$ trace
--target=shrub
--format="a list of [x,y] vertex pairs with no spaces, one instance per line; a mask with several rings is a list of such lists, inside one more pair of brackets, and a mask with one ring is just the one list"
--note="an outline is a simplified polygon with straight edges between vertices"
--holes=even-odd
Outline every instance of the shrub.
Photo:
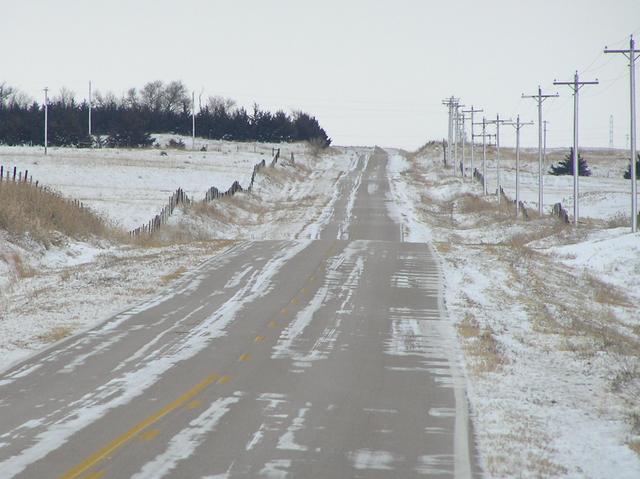
[[[573,175],[573,148],[570,148],[570,152],[566,155],[564,160],[560,162],[557,166],[552,165],[549,174],[558,176],[563,175]],[[586,161],[578,151],[578,172],[579,176],[591,176],[591,172],[588,166]]]
[[[638,154],[636,162],[636,178],[640,180],[640,154]],[[631,166],[630,163],[627,167],[627,170],[624,172],[624,176],[623,174],[624,179],[631,179]]]
[[169,148],[176,149],[184,150],[185,148],[185,143],[180,139],[175,140],[173,138],[169,140],[168,145]]

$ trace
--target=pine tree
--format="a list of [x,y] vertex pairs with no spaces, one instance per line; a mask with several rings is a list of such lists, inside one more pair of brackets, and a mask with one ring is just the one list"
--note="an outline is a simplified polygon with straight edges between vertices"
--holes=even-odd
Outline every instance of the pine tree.
[[[638,154],[636,162],[636,178],[640,180],[640,154]],[[624,173],[624,179],[631,179],[631,166],[630,163],[627,167],[627,169]]]
[[[549,169],[549,174],[558,176],[561,175],[573,175],[573,148],[570,148],[570,152],[566,155],[564,160],[560,162],[557,166],[552,165],[550,171]],[[578,172],[579,176],[591,176],[591,172],[588,166],[586,161],[578,151]]]

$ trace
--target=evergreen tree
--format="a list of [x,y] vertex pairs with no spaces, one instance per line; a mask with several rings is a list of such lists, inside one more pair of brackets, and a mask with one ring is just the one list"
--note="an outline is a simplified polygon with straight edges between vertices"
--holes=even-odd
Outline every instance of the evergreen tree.
[[[561,175],[573,175],[573,148],[570,148],[570,152],[566,155],[564,160],[557,165],[552,165],[549,174],[558,176]],[[578,151],[578,176],[591,176],[591,172],[586,161]]]
[[[636,162],[636,178],[640,180],[640,154],[638,154]],[[627,167],[627,169],[623,175],[624,179],[631,179],[631,166],[630,163]]]
[[[139,91],[134,88],[128,90],[126,96],[119,98],[111,92],[103,93],[95,92],[92,114],[92,134],[107,139],[106,144],[116,147],[129,147],[146,146],[152,144],[150,133],[169,133],[190,135],[191,131],[191,98],[185,85],[178,81],[165,84],[157,81],[148,83]],[[295,112],[290,115],[282,111],[271,113],[255,104],[250,113],[244,108],[236,106],[233,100],[221,97],[211,97],[197,115],[196,124],[198,135],[206,138],[242,141],[261,141],[270,142],[311,141],[323,148],[330,145],[331,140],[315,118],[303,112]],[[43,144],[44,110],[37,102],[30,103],[29,99],[17,90],[0,82],[0,143],[12,145],[31,144]],[[79,104],[75,102],[73,93],[64,87],[49,105],[49,141],[51,145],[66,146],[86,146],[91,144],[87,127],[88,105],[84,102]]]

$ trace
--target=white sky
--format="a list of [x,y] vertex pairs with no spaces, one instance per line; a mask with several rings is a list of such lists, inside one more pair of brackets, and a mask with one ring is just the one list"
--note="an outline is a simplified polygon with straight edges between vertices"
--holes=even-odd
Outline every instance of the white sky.
[[[601,85],[584,87],[580,97],[580,144],[591,146],[609,145],[609,115],[614,115],[614,145],[624,148],[629,127],[629,92],[628,63],[622,55],[603,55],[603,47],[628,47],[628,35],[634,32],[640,43],[640,0],[488,0],[484,1],[378,0],[237,0],[233,1],[205,0],[2,0],[2,26],[0,30],[0,78],[40,99],[45,84],[55,92],[63,85],[72,89],[80,100],[85,97],[89,78],[97,89],[122,94],[127,88],[158,79],[165,81],[180,79],[197,92],[229,96],[248,107],[255,99],[263,108],[303,109],[316,116],[336,144],[400,146],[411,150],[428,140],[446,136],[446,109],[440,101],[451,94],[460,97],[465,104],[484,109],[488,117],[521,115],[523,120],[537,119],[534,100],[520,100],[521,93],[534,94],[539,83],[550,93],[558,91],[562,97],[545,102],[551,147],[571,144],[573,107],[569,87],[552,87],[553,80],[571,80],[577,68],[584,80],[600,79]],[[536,125],[523,128],[523,145],[537,145]],[[514,144],[513,128],[504,129],[503,143]]]

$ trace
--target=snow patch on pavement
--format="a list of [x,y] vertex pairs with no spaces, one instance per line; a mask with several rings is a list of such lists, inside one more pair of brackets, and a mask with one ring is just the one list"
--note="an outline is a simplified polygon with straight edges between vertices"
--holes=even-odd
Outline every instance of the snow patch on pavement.
[[240,397],[231,397],[221,398],[215,401],[198,417],[190,421],[188,426],[172,437],[166,450],[151,461],[145,464],[140,471],[133,475],[131,479],[159,479],[168,475],[177,467],[179,463],[191,457],[199,446],[206,441],[207,437],[214,431],[215,427],[228,411],[232,405],[240,401]]

